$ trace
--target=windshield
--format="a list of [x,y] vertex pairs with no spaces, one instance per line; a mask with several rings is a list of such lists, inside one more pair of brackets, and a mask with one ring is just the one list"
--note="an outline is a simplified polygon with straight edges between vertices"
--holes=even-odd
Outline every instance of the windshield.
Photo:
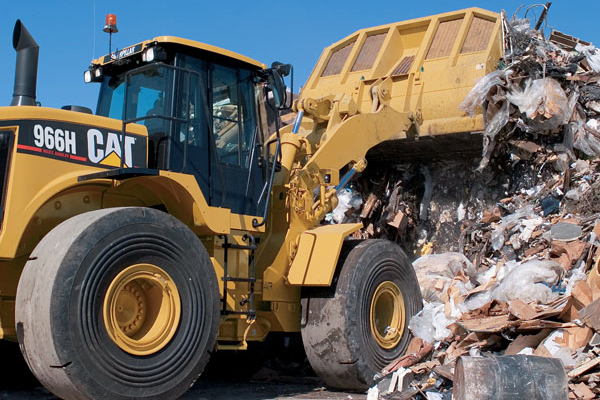
[[[173,76],[173,71],[163,66],[157,65],[151,65],[140,68],[134,72],[129,74],[127,85],[125,81],[126,73],[113,76],[106,76],[101,87],[97,110],[98,115],[119,119],[130,119],[154,115],[169,115],[168,108],[168,92],[172,86]],[[126,85],[127,89],[127,100],[125,104],[124,99]],[[144,122],[147,126],[156,117]],[[126,114],[124,118],[124,104],[126,108]]]

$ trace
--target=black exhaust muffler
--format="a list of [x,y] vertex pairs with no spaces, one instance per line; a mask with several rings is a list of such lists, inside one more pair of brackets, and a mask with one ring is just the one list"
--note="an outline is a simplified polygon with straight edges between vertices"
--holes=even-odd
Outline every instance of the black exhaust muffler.
[[17,20],[14,28],[13,37],[13,46],[17,53],[15,76],[14,91],[11,106],[36,106],[36,87],[39,49],[38,45],[20,20]]

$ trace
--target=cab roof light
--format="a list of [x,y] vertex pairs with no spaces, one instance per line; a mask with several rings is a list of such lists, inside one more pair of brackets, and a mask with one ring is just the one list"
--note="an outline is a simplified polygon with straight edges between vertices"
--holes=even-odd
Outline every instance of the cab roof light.
[[84,71],[84,81],[85,83],[96,82],[101,82],[103,78],[103,72],[101,67],[99,66],[91,66],[87,69],[89,70]]
[[152,47],[148,47],[143,53],[142,56],[142,60],[143,62],[166,61],[167,59],[167,55],[166,51],[159,46],[150,46]]

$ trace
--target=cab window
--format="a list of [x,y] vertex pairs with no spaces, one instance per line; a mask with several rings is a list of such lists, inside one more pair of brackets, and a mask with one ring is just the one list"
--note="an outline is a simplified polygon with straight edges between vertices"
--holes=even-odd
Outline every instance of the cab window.
[[[165,100],[172,81],[172,71],[164,67],[155,65],[140,69],[130,74],[126,82],[126,73],[106,76],[103,82],[99,99],[97,114],[111,118],[122,119],[125,105],[126,112],[125,119],[131,119],[151,115],[167,115],[167,105]],[[127,100],[124,99],[126,85],[127,87]],[[146,119],[146,123],[152,125],[150,121]]]
[[212,123],[213,133],[219,159],[222,163],[240,166],[246,169],[249,165],[249,154],[256,123],[254,108],[254,93],[253,76],[251,72],[247,70],[230,68],[214,64],[211,67],[211,87]]

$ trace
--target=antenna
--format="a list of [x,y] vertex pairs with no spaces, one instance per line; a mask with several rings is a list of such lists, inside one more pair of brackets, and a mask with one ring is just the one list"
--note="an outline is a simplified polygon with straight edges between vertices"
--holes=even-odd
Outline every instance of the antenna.
[[93,13],[92,24],[93,39],[92,54],[92,60],[96,59],[95,58],[96,35],[95,27],[96,13],[96,1],[94,0],[92,2]]
[[112,34],[118,32],[116,15],[114,14],[107,14],[106,16],[105,25],[103,31],[107,33],[109,33],[109,57],[112,52],[111,47],[112,49]]

